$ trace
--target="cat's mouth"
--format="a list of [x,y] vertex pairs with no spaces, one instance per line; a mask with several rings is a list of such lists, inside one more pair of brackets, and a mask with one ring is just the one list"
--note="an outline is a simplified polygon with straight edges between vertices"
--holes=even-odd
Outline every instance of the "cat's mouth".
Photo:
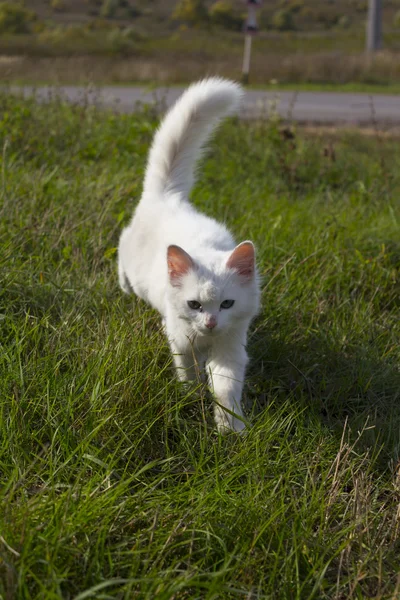
[[212,329],[204,327],[198,331],[199,335],[201,335],[204,337],[214,337],[218,336],[219,332],[220,331],[216,328],[212,328]]

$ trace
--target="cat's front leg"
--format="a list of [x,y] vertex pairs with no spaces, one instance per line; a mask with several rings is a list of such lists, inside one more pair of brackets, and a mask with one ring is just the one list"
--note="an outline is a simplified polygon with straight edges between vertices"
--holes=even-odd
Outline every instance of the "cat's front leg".
[[207,364],[207,370],[210,387],[214,395],[216,401],[214,411],[214,416],[217,427],[221,433],[225,433],[230,430],[241,432],[246,426],[243,420],[244,417],[241,405],[241,398],[244,381],[245,370],[247,362],[247,356],[244,345],[232,349],[226,344],[222,344],[214,348],[211,356]]
[[186,336],[183,336],[168,334],[168,323],[164,321],[165,328],[169,342],[177,374],[180,381],[184,382],[195,381],[197,382],[202,380],[202,373],[204,370],[205,357],[197,350]]
[[132,289],[131,287],[128,279],[123,268],[121,259],[119,259],[118,267],[118,271],[119,281],[120,286],[125,293],[128,294],[132,293]]
[[181,347],[175,342],[170,340],[170,346],[178,378],[181,382],[195,381],[198,379],[197,374],[198,371],[195,358],[188,347]]

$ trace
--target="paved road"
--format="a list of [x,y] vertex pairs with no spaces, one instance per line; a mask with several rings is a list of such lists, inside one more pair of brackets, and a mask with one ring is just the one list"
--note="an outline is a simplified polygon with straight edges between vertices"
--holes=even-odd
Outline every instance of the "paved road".
[[[257,90],[247,90],[241,116],[246,117],[267,116],[275,109],[282,117],[305,123],[332,124],[353,124],[389,126],[400,126],[400,96],[375,94],[320,92],[276,92]],[[133,111],[141,103],[156,103],[163,109],[172,104],[185,88],[175,88],[160,87],[152,91],[145,87],[131,87],[108,86],[92,89],[74,86],[63,86],[57,89],[68,100],[78,103],[88,102],[113,107],[117,110],[125,112]],[[54,88],[38,87],[34,92],[40,100],[45,100],[54,94]],[[18,88],[10,88],[28,95],[33,94],[33,88],[28,87]]]

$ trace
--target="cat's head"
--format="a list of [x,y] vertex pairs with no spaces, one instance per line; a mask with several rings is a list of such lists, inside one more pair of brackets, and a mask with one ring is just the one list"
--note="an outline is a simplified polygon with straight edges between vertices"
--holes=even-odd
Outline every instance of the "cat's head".
[[207,266],[196,261],[179,246],[172,245],[168,247],[167,256],[169,285],[168,290],[168,296],[169,306],[178,318],[184,320],[190,327],[193,333],[204,336],[214,336],[220,333],[233,328],[243,319],[247,320],[255,315],[258,309],[259,299],[259,294],[255,261],[255,251],[252,242],[246,241],[237,246],[233,251],[220,253],[212,259],[208,256]]

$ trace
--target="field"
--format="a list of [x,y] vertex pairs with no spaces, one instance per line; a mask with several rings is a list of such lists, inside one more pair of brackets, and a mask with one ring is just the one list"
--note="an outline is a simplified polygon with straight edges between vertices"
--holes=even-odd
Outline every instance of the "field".
[[204,159],[192,200],[207,213],[227,222],[239,240],[251,237],[257,246],[264,305],[252,328],[248,348],[251,359],[243,400],[252,426],[245,435],[218,435],[212,422],[210,395],[200,385],[184,389],[176,380],[158,315],[141,302],[122,294],[116,279],[116,248],[119,234],[139,198],[147,151],[159,117],[147,107],[137,115],[117,115],[90,107],[72,108],[56,100],[47,107],[1,95],[0,100],[1,169],[0,284],[0,596],[6,600],[71,598],[226,599],[395,599],[399,597],[399,442],[400,416],[399,231],[400,177],[398,140],[377,131],[368,136],[356,132],[288,130],[275,120],[265,123],[227,122],[218,133]]
[[[197,22],[174,18],[174,9],[180,3],[176,0],[137,1],[129,0],[25,0],[25,12],[11,18],[16,3],[0,1],[0,80],[16,83],[67,83],[126,84],[142,82],[175,84],[184,83],[211,73],[240,79],[243,58],[243,28],[247,8],[242,0],[218,0],[233,14],[233,28],[228,17],[217,22],[212,16],[216,2],[206,0],[202,2],[205,17]],[[367,86],[370,91],[382,86],[393,92],[400,83],[400,5],[398,0],[385,0],[383,8],[383,50],[373,57],[365,55],[365,36],[368,0],[340,0],[322,2],[318,0],[271,0],[264,3],[258,14],[260,30],[253,43],[250,83],[258,85],[268,85],[272,79],[282,84],[332,85],[338,88],[354,83]]]

